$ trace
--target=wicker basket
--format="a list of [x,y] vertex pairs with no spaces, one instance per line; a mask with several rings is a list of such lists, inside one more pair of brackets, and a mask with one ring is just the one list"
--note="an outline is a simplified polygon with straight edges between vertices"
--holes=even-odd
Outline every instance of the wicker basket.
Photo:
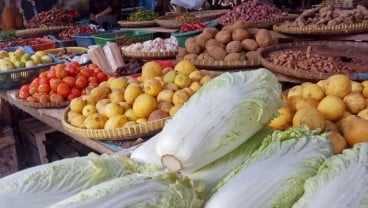
[[[250,22],[245,22],[246,27],[249,28],[271,28],[276,24],[278,24],[287,21],[291,21],[295,20],[298,16],[299,15],[295,15],[289,14],[287,17],[277,18],[270,20],[262,20]],[[230,22],[232,23],[222,24],[223,25],[229,25],[234,24],[234,22]]]
[[136,58],[148,60],[159,59],[168,59],[175,58],[178,53],[178,51],[157,52],[148,52],[130,51],[126,51],[122,50],[122,55],[123,53],[124,57]]
[[[183,24],[190,23],[191,23],[190,19],[188,22],[177,21],[176,18],[182,14],[173,14],[171,15],[163,16],[156,19],[155,20],[157,24],[163,27],[168,28],[176,29],[180,28]],[[210,11],[191,12],[187,14],[196,16],[196,21],[201,22],[206,22],[214,20],[229,11],[230,10],[208,10]]]
[[80,137],[93,139],[98,140],[121,140],[130,139],[148,136],[152,135],[160,131],[163,127],[165,123],[168,118],[161,119],[149,122],[142,124],[138,124],[127,127],[108,130],[102,129],[84,129],[73,126],[67,122],[67,115],[70,110],[69,106],[64,112],[63,119],[62,117],[62,122],[64,129],[73,134]]
[[368,31],[368,21],[365,21],[361,23],[349,24],[345,24],[334,26],[326,26],[304,27],[295,27],[283,26],[282,24],[278,24],[273,26],[273,30],[277,31],[278,32],[293,35],[347,35],[352,34],[363,33]]
[[157,24],[154,20],[148,21],[126,21],[120,20],[119,22],[118,20],[118,25],[119,23],[120,27],[127,28],[135,28],[150,27],[157,26]]
[[16,101],[23,104],[23,105],[39,109],[46,108],[64,108],[69,105],[69,101],[60,102],[60,103],[51,102],[47,103],[29,102],[18,97],[19,93],[20,92],[16,92],[15,95],[16,95],[15,97]]
[[[259,61],[248,60],[246,61],[215,61],[204,60],[200,61],[192,61],[193,64],[198,68],[210,70],[218,70],[223,71],[235,69],[239,69],[252,68],[257,67],[261,65]],[[179,61],[183,59],[177,58],[178,62]]]
[[59,32],[69,27],[65,26],[56,26],[54,27],[49,27],[39,28],[29,29],[19,30],[15,31],[15,35],[18,37],[26,38],[39,37],[45,35],[54,34]]
[[366,0],[327,0],[323,1],[322,5],[331,5],[335,7],[342,8],[352,8],[358,6],[356,5],[361,5],[365,6],[368,5],[368,1]]
[[[312,73],[308,71],[299,69],[294,69],[276,65],[271,62],[267,60],[268,55],[272,52],[288,49],[300,49],[305,50],[309,46],[315,47],[315,50],[320,53],[329,54],[334,54],[334,56],[342,56],[359,57],[362,59],[368,59],[367,55],[368,53],[368,43],[357,42],[343,41],[308,41],[306,42],[299,42],[283,44],[273,46],[265,48],[260,51],[260,56],[261,64],[265,67],[272,71],[285,75],[289,77],[293,77],[304,80],[311,80],[316,81],[326,79],[332,75],[340,72],[332,72],[328,73],[322,72],[314,72]],[[368,80],[368,71],[344,73],[348,76],[353,80]]]

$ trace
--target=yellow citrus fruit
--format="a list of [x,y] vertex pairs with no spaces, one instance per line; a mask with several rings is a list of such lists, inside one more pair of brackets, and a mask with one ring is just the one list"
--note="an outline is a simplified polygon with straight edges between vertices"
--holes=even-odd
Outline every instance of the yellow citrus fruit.
[[116,103],[109,103],[105,106],[104,113],[108,118],[114,117],[112,116],[116,115],[122,115],[124,112],[124,108],[120,105]]
[[190,86],[191,82],[190,77],[189,79],[188,75],[187,75],[180,73],[175,77],[174,84],[180,88],[185,88]]
[[111,129],[120,128],[124,126],[128,121],[128,120],[125,116],[121,115],[115,115],[113,116],[107,120],[104,126],[104,129]]
[[95,105],[89,104],[87,105],[83,108],[82,115],[86,117],[95,113],[97,113],[97,110]]
[[326,95],[332,95],[341,98],[345,97],[345,96],[351,92],[352,88],[351,80],[345,75],[341,74],[331,75],[326,81],[325,92]]
[[145,93],[150,95],[155,96],[159,94],[163,87],[162,83],[159,80],[155,78],[149,78],[144,81],[144,91]]
[[135,100],[133,104],[133,111],[137,118],[147,118],[151,112],[155,110],[157,106],[157,102],[155,97],[152,96],[145,93],[140,95],[135,99]]
[[71,111],[78,113],[82,113],[82,111],[84,107],[87,103],[88,102],[84,100],[81,97],[73,99],[70,103],[70,107]]
[[175,92],[173,96],[173,104],[177,106],[182,106],[190,97],[186,91],[184,90],[179,90]]
[[150,61],[151,62],[146,62],[142,67],[142,72],[141,77],[143,81],[146,79],[151,78],[162,75],[162,69],[161,65],[156,62]]
[[124,97],[125,101],[129,104],[132,104],[138,95],[142,94],[142,90],[140,86],[138,85],[140,84],[129,84],[127,88],[125,90]]
[[337,120],[342,117],[346,108],[344,103],[343,100],[336,96],[328,95],[322,99],[318,105],[317,109],[324,115],[325,119],[333,121]]
[[183,60],[176,64],[176,67],[175,65],[174,70],[180,73],[187,75],[187,76],[192,72],[196,70],[196,68],[194,64],[188,60]]
[[321,87],[316,84],[309,84],[302,87],[302,96],[304,99],[307,98],[312,98],[317,100],[321,100],[324,96],[324,93]]

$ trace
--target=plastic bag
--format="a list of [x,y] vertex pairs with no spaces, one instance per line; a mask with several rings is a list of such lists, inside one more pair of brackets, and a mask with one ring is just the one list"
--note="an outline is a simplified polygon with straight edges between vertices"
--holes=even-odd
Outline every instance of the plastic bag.
[[177,6],[182,7],[186,9],[190,9],[199,10],[201,7],[203,3],[203,0],[171,0],[170,3]]

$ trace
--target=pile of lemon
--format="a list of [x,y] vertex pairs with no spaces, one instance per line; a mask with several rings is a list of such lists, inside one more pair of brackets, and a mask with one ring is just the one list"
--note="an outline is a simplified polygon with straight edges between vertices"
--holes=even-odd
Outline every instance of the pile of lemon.
[[368,81],[358,82],[350,80],[346,75],[340,74],[336,74],[325,80],[322,80],[316,83],[306,82],[293,87],[283,93],[283,98],[285,105],[279,109],[279,116],[274,119],[270,122],[269,126],[275,129],[284,130],[292,126],[295,127],[302,125],[306,125],[311,129],[319,129],[330,132],[329,138],[332,142],[336,153],[340,153],[344,149],[357,143],[368,141]]
[[68,112],[67,119],[69,123],[79,128],[96,129],[111,129],[124,127],[147,122],[172,116],[188,101],[190,97],[212,78],[209,72],[203,70],[199,70],[190,62],[185,60],[180,62],[173,68],[162,68],[161,65],[155,62],[148,62],[143,65],[141,76],[136,78],[128,76],[118,77],[111,77],[105,82],[100,83],[99,86],[94,88],[84,96],[72,100],[70,104],[70,111]]

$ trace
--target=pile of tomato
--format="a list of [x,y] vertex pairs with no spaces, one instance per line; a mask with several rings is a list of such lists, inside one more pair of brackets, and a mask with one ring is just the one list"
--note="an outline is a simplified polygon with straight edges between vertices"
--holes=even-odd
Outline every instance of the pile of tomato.
[[23,99],[29,102],[35,102],[44,103],[69,101],[86,93],[86,89],[89,87],[97,87],[102,81],[107,81],[108,77],[97,65],[93,64],[86,66],[82,66],[77,62],[72,62],[69,64],[58,64],[50,67],[48,71],[40,73],[38,77],[33,80],[30,84],[24,85],[20,88],[19,94],[19,98]]

